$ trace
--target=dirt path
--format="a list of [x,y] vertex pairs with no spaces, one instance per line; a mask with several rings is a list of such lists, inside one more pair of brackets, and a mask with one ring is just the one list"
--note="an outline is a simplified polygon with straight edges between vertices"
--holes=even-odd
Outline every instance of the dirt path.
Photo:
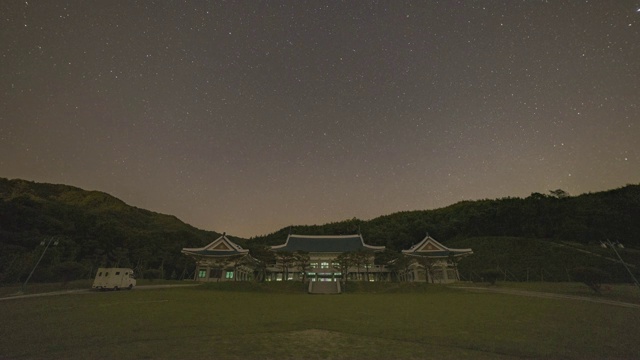
[[565,299],[583,301],[605,304],[630,308],[640,309],[640,304],[629,303],[620,301],[593,298],[589,297],[542,292],[508,289],[477,287],[450,286],[449,288],[477,292],[490,292],[532,297],[555,299]]

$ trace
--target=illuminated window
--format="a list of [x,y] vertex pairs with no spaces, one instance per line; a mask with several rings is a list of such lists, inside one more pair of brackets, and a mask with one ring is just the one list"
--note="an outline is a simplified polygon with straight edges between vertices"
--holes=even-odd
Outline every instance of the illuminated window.
[[201,278],[206,278],[206,269],[200,269],[199,272],[198,277]]
[[321,269],[328,269],[329,267],[329,262],[321,262]]
[[233,275],[234,275],[233,271],[227,271],[226,274],[226,279],[233,279]]
[[318,267],[318,263],[316,262],[311,262],[310,265],[310,267],[315,268],[317,268]]
[[338,262],[332,262],[332,266],[335,268],[340,268],[340,263]]

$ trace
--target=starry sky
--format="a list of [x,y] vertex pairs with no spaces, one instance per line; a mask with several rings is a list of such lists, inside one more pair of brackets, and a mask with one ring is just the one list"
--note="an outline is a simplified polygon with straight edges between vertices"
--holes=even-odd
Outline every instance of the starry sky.
[[399,211],[434,209],[465,200],[528,195],[560,188],[573,195],[615,188],[640,181],[640,0],[572,1],[299,1],[31,1],[0,1],[0,177],[66,184],[112,194],[131,205],[173,215],[196,227],[248,237],[269,233],[290,225],[327,223],[355,217],[365,220]]

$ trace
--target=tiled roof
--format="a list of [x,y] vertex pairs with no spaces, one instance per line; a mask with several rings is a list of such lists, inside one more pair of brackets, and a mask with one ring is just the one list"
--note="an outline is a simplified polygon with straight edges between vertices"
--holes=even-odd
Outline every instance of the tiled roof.
[[294,235],[292,234],[288,236],[287,240],[284,244],[270,247],[275,251],[288,251],[292,252],[299,251],[304,251],[312,253],[339,253],[362,250],[379,252],[384,250],[385,246],[374,246],[365,244],[361,235],[348,235],[326,236]]
[[221,256],[226,257],[236,255],[242,255],[246,254],[245,252],[233,251],[214,251],[208,250],[188,251],[184,249],[181,251],[186,254],[191,254],[205,256]]
[[207,256],[216,257],[227,257],[237,255],[245,255],[249,253],[250,250],[244,249],[235,243],[230,240],[224,235],[223,235],[218,238],[209,244],[203,247],[199,248],[183,248],[181,252],[184,254],[189,255]]
[[424,256],[432,258],[443,258],[452,255],[456,257],[469,255],[473,254],[472,249],[457,249],[449,248],[427,235],[422,241],[406,250],[402,250],[402,254],[413,256]]

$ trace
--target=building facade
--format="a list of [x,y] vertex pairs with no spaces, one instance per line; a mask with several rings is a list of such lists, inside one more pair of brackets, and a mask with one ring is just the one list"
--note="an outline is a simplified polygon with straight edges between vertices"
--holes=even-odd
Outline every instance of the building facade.
[[253,270],[257,261],[251,257],[248,250],[241,247],[229,239],[224,234],[204,247],[198,248],[183,248],[181,252],[186,255],[193,258],[196,262],[196,268],[194,280],[208,282],[233,281],[244,281],[253,280]]
[[457,264],[460,259],[473,254],[472,249],[458,249],[448,248],[431,237],[427,234],[423,240],[410,248],[406,250],[402,250],[402,254],[410,260],[409,265],[406,270],[401,272],[400,276],[405,277],[407,281],[415,281],[435,283],[452,283],[460,280]]
[[182,253],[196,260],[196,271],[193,280],[207,282],[254,280],[254,271],[261,267],[265,281],[309,281],[313,282],[342,281],[391,281],[394,277],[401,281],[415,281],[435,283],[449,283],[460,280],[456,265],[460,259],[473,253],[471,249],[455,249],[446,247],[428,235],[421,241],[407,250],[402,250],[402,267],[399,262],[382,265],[373,263],[375,254],[384,251],[385,247],[366,244],[361,235],[300,235],[290,234],[284,243],[269,247],[275,256],[271,264],[261,263],[250,255],[248,250],[241,247],[223,235],[202,248],[183,248]]
[[[290,280],[330,281],[351,280],[379,281],[388,279],[388,270],[383,266],[377,266],[373,264],[374,254],[385,250],[385,246],[375,246],[366,244],[360,234],[354,235],[298,235],[290,234],[284,244],[272,246],[271,250],[275,252],[277,261],[269,267],[270,276],[267,280],[275,281]],[[308,265],[305,266],[299,262],[293,261],[287,265],[286,254],[308,254]],[[344,256],[344,254],[356,254],[360,257],[357,262]]]

